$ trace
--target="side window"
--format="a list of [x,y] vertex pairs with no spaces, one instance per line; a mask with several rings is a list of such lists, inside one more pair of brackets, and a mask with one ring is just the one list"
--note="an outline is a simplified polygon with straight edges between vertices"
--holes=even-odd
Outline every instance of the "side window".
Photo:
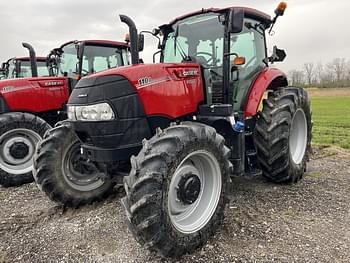
[[244,56],[246,60],[246,62],[250,62],[251,64],[255,64],[257,61],[256,51],[255,44],[255,36],[253,32],[244,32],[244,33],[237,35],[236,39],[233,38],[234,42],[230,42],[234,45],[231,46],[231,50],[236,53],[240,56]]
[[255,20],[249,19],[245,19],[245,23],[246,25],[241,33],[237,34],[231,34],[231,42],[230,53],[236,53],[240,56],[245,56],[246,63],[240,67],[247,70],[246,74],[252,73],[258,68],[265,65],[263,61],[265,58],[265,45],[264,38],[263,34],[254,29],[248,29],[247,25],[248,23],[253,26],[259,23]]

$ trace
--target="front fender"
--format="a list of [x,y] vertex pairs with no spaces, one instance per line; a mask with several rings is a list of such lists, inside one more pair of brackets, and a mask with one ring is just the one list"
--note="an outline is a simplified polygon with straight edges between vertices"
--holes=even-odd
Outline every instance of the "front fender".
[[249,91],[245,105],[244,110],[244,114],[246,118],[254,116],[257,112],[261,101],[266,90],[271,89],[275,89],[279,87],[283,87],[288,86],[288,81],[286,76],[281,70],[274,68],[267,68],[259,73]]

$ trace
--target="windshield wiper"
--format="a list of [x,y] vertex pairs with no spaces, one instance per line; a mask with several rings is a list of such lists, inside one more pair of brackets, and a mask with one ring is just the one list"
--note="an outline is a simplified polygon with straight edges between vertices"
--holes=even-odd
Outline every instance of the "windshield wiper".
[[180,44],[178,43],[177,38],[179,34],[179,25],[177,25],[175,30],[173,38],[174,40],[174,56],[176,56],[177,45],[179,48],[180,54],[183,60],[186,60],[188,56],[186,54]]

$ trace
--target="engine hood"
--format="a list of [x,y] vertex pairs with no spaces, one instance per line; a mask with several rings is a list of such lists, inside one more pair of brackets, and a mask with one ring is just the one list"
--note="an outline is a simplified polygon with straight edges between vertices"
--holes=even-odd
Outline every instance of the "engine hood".
[[104,71],[82,78],[77,84],[71,95],[68,103],[77,105],[90,104],[102,101],[107,101],[113,104],[115,100],[134,94],[140,98],[142,107],[147,116],[165,116],[172,119],[196,112],[198,104],[204,101],[204,92],[201,72],[199,64],[187,63],[159,63],[157,64],[140,64],[121,67]]
[[136,89],[141,89],[147,87],[156,85],[167,81],[183,79],[188,79],[197,77],[201,75],[200,68],[200,64],[190,63],[159,63],[155,64],[140,64],[120,67],[118,68],[110,69],[82,78],[77,85],[76,88],[82,88],[90,86],[94,86],[108,81],[109,77],[118,75],[123,77],[127,79]]
[[66,82],[66,78],[62,77],[37,77],[35,78],[25,78],[5,79],[0,81],[0,94],[5,94],[27,89],[32,89],[34,85],[35,86],[44,87],[51,87],[64,86]]

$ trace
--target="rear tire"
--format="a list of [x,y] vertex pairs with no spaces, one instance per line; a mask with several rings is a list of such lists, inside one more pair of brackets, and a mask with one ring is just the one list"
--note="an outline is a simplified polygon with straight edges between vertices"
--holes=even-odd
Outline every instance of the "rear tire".
[[254,140],[258,153],[258,159],[264,176],[274,182],[279,183],[287,183],[296,182],[302,179],[309,158],[309,154],[311,147],[311,134],[312,128],[310,104],[307,93],[303,88],[287,87],[270,93],[267,99],[263,101],[263,110],[258,113],[254,136]]
[[198,123],[185,122],[179,125],[169,127],[163,131],[159,130],[155,136],[148,141],[144,140],[144,146],[138,156],[131,159],[132,169],[129,176],[124,178],[127,195],[122,201],[127,213],[129,221],[129,227],[137,241],[153,251],[157,251],[163,256],[177,258],[186,253],[190,253],[198,247],[202,245],[212,236],[223,221],[223,214],[227,198],[229,183],[229,171],[232,166],[228,159],[230,151],[224,144],[224,138],[216,132],[214,128]]
[[95,165],[84,158],[80,153],[80,143],[76,136],[73,132],[68,122],[63,122],[62,124],[49,131],[42,142],[38,144],[37,150],[34,159],[34,177],[37,184],[40,189],[47,194],[50,199],[63,205],[69,207],[77,207],[97,201],[101,201],[111,193],[115,184],[110,179],[105,177]]
[[32,182],[34,180],[32,175],[33,163],[32,158],[34,154],[36,145],[42,138],[47,130],[48,130],[52,127],[42,119],[32,114],[19,112],[13,112],[11,113],[5,113],[0,115],[0,184],[5,187],[18,186],[23,184]]

